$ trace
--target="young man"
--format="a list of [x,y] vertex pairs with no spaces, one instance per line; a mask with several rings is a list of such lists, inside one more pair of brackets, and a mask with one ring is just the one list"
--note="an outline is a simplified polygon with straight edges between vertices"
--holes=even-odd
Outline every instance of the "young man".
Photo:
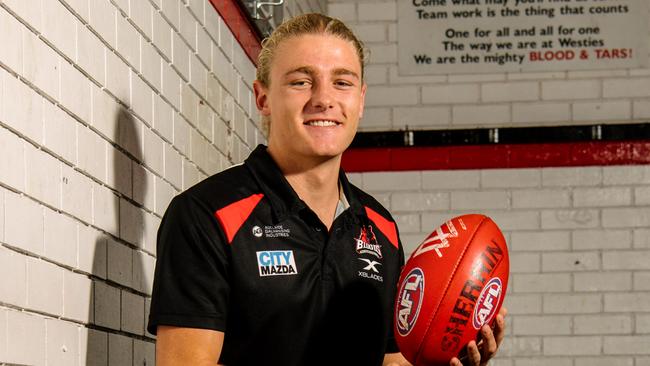
[[[322,15],[308,13],[282,24],[263,45],[254,86],[257,107],[268,126],[268,147],[258,146],[244,164],[214,175],[179,195],[171,202],[160,227],[149,331],[157,334],[157,365],[212,365],[217,362],[229,365],[322,365],[335,363],[365,365],[408,365],[397,349],[392,333],[393,306],[399,272],[404,260],[396,226],[390,214],[374,199],[349,183],[340,168],[342,154],[352,141],[363,113],[366,86],[363,80],[364,53],[362,45],[343,23]],[[483,345],[479,348],[473,341],[468,347],[468,365],[485,365],[494,354],[504,334],[504,314],[499,314],[495,336],[487,325],[482,329]],[[449,364],[460,365],[459,359],[452,359]]]

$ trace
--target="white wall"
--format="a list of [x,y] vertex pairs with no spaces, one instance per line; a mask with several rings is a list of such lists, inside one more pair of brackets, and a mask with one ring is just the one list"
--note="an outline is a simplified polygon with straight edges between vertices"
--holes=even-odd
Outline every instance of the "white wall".
[[[251,89],[255,68],[208,0],[1,0],[0,5],[0,249],[0,363],[39,365],[154,365],[154,345],[152,336],[145,332],[155,255],[155,235],[162,216],[172,196],[202,179],[244,159],[255,145],[263,140],[255,122],[257,118]],[[323,1],[288,1],[287,12],[296,13],[324,9]]]
[[[285,0],[283,4],[284,10],[284,18],[285,20],[297,15],[302,14],[314,12],[317,13],[321,13],[325,14],[327,11],[327,0]],[[276,22],[279,24],[280,22]]]

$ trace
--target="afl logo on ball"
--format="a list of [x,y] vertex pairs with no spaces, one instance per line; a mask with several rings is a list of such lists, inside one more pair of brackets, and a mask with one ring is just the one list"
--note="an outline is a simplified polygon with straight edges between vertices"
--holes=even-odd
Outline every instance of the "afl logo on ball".
[[480,294],[475,307],[473,317],[473,325],[475,329],[479,330],[482,326],[490,321],[494,315],[502,293],[502,282],[498,277],[494,277],[487,283]]
[[407,336],[413,328],[419,314],[420,309],[424,299],[424,275],[421,269],[416,267],[412,269],[404,279],[399,290],[397,318],[397,328],[401,336]]

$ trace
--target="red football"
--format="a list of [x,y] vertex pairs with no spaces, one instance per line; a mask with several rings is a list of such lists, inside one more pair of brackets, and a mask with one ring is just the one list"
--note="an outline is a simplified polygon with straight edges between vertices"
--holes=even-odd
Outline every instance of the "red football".
[[394,333],[401,352],[413,365],[446,365],[463,350],[469,341],[476,340],[479,331],[483,324],[492,324],[504,300],[509,274],[509,259],[506,243],[501,231],[491,219],[483,215],[471,214],[453,218],[431,233],[413,253],[406,263],[401,273],[395,307]]

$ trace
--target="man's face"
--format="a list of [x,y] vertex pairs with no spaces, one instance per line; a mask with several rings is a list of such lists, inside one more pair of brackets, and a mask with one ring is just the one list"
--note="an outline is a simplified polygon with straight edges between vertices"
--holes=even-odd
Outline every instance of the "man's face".
[[323,34],[307,34],[283,40],[276,50],[270,71],[270,85],[265,87],[255,81],[255,90],[257,105],[262,115],[270,118],[269,150],[291,154],[292,158],[328,158],[340,156],[352,141],[362,114],[366,87],[361,80],[361,67],[359,59],[352,43],[334,36]]

